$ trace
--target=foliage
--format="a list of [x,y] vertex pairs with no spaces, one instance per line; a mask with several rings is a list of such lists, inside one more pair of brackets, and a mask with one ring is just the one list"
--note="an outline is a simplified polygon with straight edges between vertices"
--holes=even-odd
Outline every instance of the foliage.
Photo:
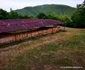
[[76,10],[73,14],[71,18],[72,20],[72,24],[73,22],[72,26],[75,27],[81,28],[85,28],[85,1],[81,4],[77,5],[77,9]]
[[41,12],[41,14],[40,12],[37,16],[37,18],[41,19],[45,19],[48,18],[45,14]]
[[19,18],[19,16],[16,12],[11,10],[11,12],[9,14],[9,18],[11,19],[15,19]]
[[11,9],[9,13],[6,11],[2,9],[0,9],[0,19],[15,19],[28,18],[34,18],[34,16],[32,15],[28,15],[30,16],[27,15],[23,15],[25,16],[20,15],[15,11],[14,11]]
[[34,18],[34,16],[33,15],[29,15],[28,18]]
[[49,13],[48,18],[51,19],[59,20],[59,16],[57,14],[53,13],[54,14],[50,14]]
[[0,19],[7,19],[9,15],[8,12],[4,11],[6,10],[0,9]]
[[63,21],[64,22],[66,27],[72,27],[72,23],[70,22],[72,22],[70,18],[68,16],[64,15],[60,15],[60,17],[59,17],[61,21]]

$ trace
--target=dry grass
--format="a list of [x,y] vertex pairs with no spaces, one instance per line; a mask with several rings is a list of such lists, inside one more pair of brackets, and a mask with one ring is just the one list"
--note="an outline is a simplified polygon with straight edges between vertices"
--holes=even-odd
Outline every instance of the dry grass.
[[85,64],[85,51],[84,53],[85,49],[85,43],[84,45],[85,39],[85,29],[79,29],[67,28],[67,31],[65,32],[61,32],[53,34],[40,37],[38,37],[34,39],[27,40],[26,42],[21,43],[17,45],[14,45],[14,47],[9,46],[11,47],[8,48],[0,49],[0,64],[1,68],[0,70],[79,70],[77,69],[61,69],[60,66],[81,66],[84,68],[81,70],[84,70]]

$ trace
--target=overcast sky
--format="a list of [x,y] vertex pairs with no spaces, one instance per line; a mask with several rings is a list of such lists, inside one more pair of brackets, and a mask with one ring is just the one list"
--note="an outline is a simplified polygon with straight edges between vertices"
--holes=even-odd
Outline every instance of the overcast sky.
[[63,4],[68,5],[74,7],[76,7],[77,4],[81,4],[84,0],[0,0],[0,8],[1,8],[5,10],[10,11],[10,7],[11,8],[14,10],[23,8],[29,6],[33,6],[47,4]]

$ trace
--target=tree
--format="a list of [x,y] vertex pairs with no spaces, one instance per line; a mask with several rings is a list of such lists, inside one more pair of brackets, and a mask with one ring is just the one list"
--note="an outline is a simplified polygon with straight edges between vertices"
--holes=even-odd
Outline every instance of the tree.
[[27,17],[29,18],[33,18],[35,17],[31,14]]
[[0,9],[0,19],[7,19],[9,15],[8,12],[2,9]]
[[49,14],[48,17],[49,19],[53,19],[58,20],[60,19],[58,15],[54,13],[53,14]]
[[70,27],[72,27],[72,23],[70,22],[72,22],[70,18],[69,17],[65,15],[62,15],[59,17],[61,22],[62,20],[65,24],[65,26]]
[[72,19],[72,23],[73,27],[81,28],[85,28],[85,0],[84,1],[82,4],[77,5],[77,9],[76,10],[73,14],[71,18]]
[[39,13],[37,16],[37,18],[42,19],[47,19],[48,17],[43,13]]
[[11,9],[10,8],[9,18],[11,19],[15,19],[19,18],[19,15],[16,13],[18,12],[16,12]]

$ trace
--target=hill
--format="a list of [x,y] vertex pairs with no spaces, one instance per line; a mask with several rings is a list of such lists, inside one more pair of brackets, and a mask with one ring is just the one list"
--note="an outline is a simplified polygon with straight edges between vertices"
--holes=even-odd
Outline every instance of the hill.
[[15,10],[19,15],[32,15],[36,16],[38,14],[42,12],[46,14],[46,15],[50,14],[55,13],[58,15],[66,15],[71,16],[73,12],[74,12],[76,8],[71,7],[66,5],[62,5],[50,4],[48,5],[47,3],[46,5],[42,5],[31,7],[26,7],[21,9]]

